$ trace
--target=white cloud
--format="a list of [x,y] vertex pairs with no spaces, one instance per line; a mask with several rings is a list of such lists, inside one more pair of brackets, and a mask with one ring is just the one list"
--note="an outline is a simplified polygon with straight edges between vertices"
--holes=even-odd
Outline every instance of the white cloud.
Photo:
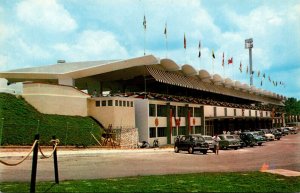
[[99,31],[86,30],[79,34],[74,44],[59,43],[53,46],[53,49],[58,52],[62,52],[63,57],[73,61],[80,60],[96,60],[111,59],[115,59],[128,58],[128,54],[126,50],[117,40],[113,34],[109,32]]
[[18,4],[16,8],[18,18],[22,21],[30,25],[43,28],[47,30],[61,32],[67,32],[76,29],[77,25],[75,20],[71,16],[67,10],[61,5],[56,2],[56,0],[49,0],[45,1],[37,0],[26,0]]

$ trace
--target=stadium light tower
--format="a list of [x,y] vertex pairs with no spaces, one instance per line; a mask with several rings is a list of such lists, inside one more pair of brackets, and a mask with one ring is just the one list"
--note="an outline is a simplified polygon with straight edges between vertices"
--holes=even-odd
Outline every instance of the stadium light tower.
[[249,58],[250,74],[250,86],[253,86],[253,76],[252,71],[253,73],[252,68],[252,53],[253,43],[253,39],[251,38],[247,39],[245,41],[245,49],[249,49]]

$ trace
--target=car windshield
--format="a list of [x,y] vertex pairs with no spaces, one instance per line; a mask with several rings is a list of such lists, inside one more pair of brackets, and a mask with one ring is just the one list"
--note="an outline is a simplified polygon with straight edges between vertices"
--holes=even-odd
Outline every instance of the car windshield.
[[200,136],[193,136],[191,137],[193,140],[204,141],[204,138]]
[[204,137],[205,140],[213,140],[212,137],[208,136]]
[[258,136],[259,134],[255,132],[256,133],[252,133],[254,137],[255,136]]
[[234,139],[234,136],[226,136],[227,139]]

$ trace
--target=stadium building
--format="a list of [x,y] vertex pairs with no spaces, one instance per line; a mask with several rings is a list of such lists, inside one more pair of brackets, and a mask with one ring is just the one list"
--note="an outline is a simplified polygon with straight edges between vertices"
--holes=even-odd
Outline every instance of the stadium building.
[[196,71],[192,66],[187,64],[180,66],[170,59],[160,59],[152,55],[149,55],[125,60],[117,60],[67,63],[59,60],[57,64],[47,66],[19,69],[4,72],[0,72],[0,92],[19,94],[27,101],[42,113],[68,115],[91,116],[97,120],[106,128],[110,125],[114,128],[124,129],[129,128],[136,128],[139,141],[147,141],[151,144],[154,139],[159,139],[160,144],[172,144],[177,135],[193,133],[199,133],[207,135],[212,135],[227,132],[279,127],[284,125],[283,103],[286,98],[281,95],[257,88],[228,78],[224,79],[218,74],[211,75],[205,70]]

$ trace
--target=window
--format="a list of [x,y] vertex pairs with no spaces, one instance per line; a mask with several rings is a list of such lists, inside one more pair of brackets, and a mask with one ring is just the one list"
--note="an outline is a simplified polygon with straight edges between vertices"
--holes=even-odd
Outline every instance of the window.
[[101,107],[102,106],[106,106],[106,100],[104,100],[103,99]]
[[249,110],[249,116],[251,116],[251,110]]
[[255,115],[257,118],[257,111],[255,111]]
[[126,101],[123,101],[123,106],[126,107]]
[[122,102],[123,101],[119,100],[119,106],[122,106]]
[[112,106],[113,103],[112,100],[108,100],[108,106]]
[[201,117],[201,109],[199,108],[194,108],[194,116],[197,117]]
[[157,116],[162,117],[166,117],[167,115],[167,110],[166,105],[157,105]]
[[172,136],[177,136],[178,134],[177,135],[177,131],[176,127],[172,127]]
[[234,109],[234,116],[236,116],[236,109]]
[[155,104],[149,104],[149,116],[155,117],[156,115],[156,113]]
[[118,106],[119,102],[118,104],[118,100],[115,100],[115,106]]
[[130,105],[129,101],[127,101],[127,107],[131,106]]
[[99,107],[100,105],[100,101],[96,101],[96,107]]
[[227,116],[227,108],[224,108],[224,115]]
[[178,128],[178,135],[185,135],[186,133],[186,127],[184,126],[182,126]]
[[195,134],[201,134],[201,126],[195,126]]
[[133,101],[131,101],[131,107],[133,107]]
[[217,114],[217,107],[215,107],[213,108],[214,112],[214,115],[216,118]]
[[185,117],[186,116],[185,113],[185,109],[183,108],[186,108],[182,106],[178,106],[178,117]]
[[170,109],[172,109],[172,116],[175,117],[176,115],[176,106],[170,106]]
[[193,117],[194,117],[193,107],[189,107],[188,109],[190,113],[190,116]]
[[149,130],[149,134],[150,138],[155,138],[156,136],[156,128],[154,127],[150,127]]
[[165,137],[166,135],[166,127],[160,127],[156,128],[158,129],[158,137]]

